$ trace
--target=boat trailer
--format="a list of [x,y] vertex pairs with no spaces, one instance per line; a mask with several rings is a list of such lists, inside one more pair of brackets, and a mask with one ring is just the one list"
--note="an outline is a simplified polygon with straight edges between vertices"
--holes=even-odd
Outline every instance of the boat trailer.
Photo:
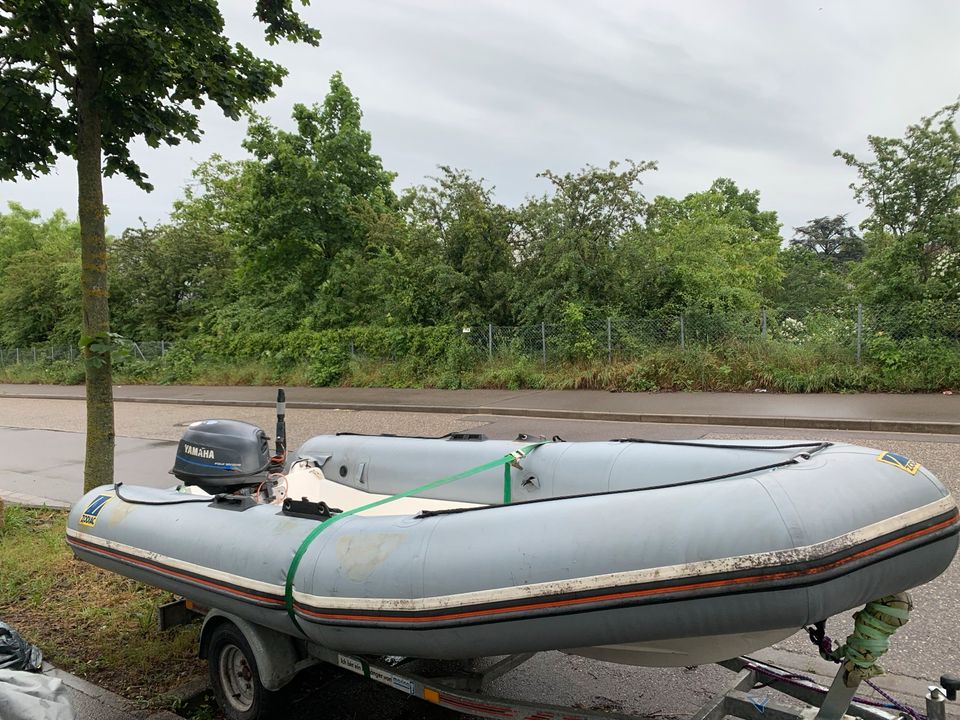
[[[867,720],[910,720],[910,713],[885,703],[869,704],[854,699],[856,688],[848,688],[842,680],[842,667],[830,688],[772,665],[743,656],[717,664],[737,673],[735,680],[692,715],[690,720],[723,720],[728,717],[749,720],[841,720],[845,715]],[[638,715],[557,706],[495,696],[483,692],[488,683],[514,669],[533,657],[535,653],[507,656],[482,671],[437,677],[425,677],[403,671],[404,659],[372,659],[342,654],[315,646],[310,653],[318,659],[454,711],[481,718],[514,718],[532,720],[638,720]],[[946,720],[946,699],[955,700],[960,680],[946,676],[940,680],[951,689],[931,685],[926,700],[927,720]],[[795,706],[756,695],[752,692],[759,687],[770,688],[801,702],[803,706]]]
[[[458,713],[481,718],[511,718],[527,720],[638,720],[639,715],[559,706],[494,695],[486,691],[490,683],[526,662],[538,653],[526,653],[501,657],[483,669],[418,673],[408,668],[418,663],[418,658],[372,657],[341,653],[308,641],[299,640],[216,609],[207,611],[181,599],[159,608],[160,629],[188,622],[198,615],[205,615],[199,654],[208,661],[211,685],[220,706],[229,720],[270,720],[268,697],[277,695],[300,671],[323,662]],[[856,696],[859,681],[848,687],[845,668],[841,665],[829,689],[809,678],[746,656],[716,663],[737,674],[731,684],[704,704],[688,720],[841,720],[845,717],[876,720],[947,720],[947,701],[957,701],[960,677],[943,674],[938,685],[929,685],[924,716],[873,686],[884,700]],[[786,697],[782,700],[755,693],[759,689],[773,689]]]

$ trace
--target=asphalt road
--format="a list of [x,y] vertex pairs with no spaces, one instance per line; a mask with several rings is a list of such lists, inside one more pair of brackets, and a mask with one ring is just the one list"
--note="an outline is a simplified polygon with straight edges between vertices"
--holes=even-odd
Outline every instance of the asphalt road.
[[[287,420],[291,447],[312,435],[340,430],[428,435],[476,428],[491,437],[511,438],[520,431],[575,440],[626,437],[676,438],[715,437],[812,437],[843,440],[904,453],[932,469],[960,497],[960,439],[956,436],[784,430],[759,431],[711,426],[605,422],[471,415],[313,410],[289,410]],[[650,669],[613,665],[555,653],[543,653],[492,685],[491,692],[583,707],[602,708],[652,717],[681,717],[689,714],[733,677],[715,665],[689,670]],[[0,441],[0,491],[16,487],[22,492],[71,500],[79,497],[82,445],[83,403],[70,400],[19,400],[5,397],[0,405]],[[935,581],[913,592],[917,610],[911,622],[897,634],[883,664],[890,673],[880,683],[922,709],[921,696],[926,684],[946,671],[960,672],[960,562]],[[274,419],[269,408],[209,408],[204,406],[117,404],[118,480],[163,486],[171,481],[167,473],[173,457],[173,444],[186,424],[200,418],[229,416],[254,422],[271,431]],[[422,720],[460,717],[332,668],[318,668],[305,672],[292,688],[289,720],[359,718]],[[821,662],[806,637],[798,635],[757,656],[803,672],[830,671],[830,666]],[[845,636],[849,625],[847,618],[831,622],[830,633],[835,639]]]

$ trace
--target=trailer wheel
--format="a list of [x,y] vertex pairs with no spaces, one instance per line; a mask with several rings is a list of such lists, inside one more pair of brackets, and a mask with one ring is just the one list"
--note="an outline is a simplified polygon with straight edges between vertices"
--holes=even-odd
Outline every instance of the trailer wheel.
[[214,629],[210,639],[207,656],[210,682],[218,703],[229,720],[264,720],[277,703],[280,693],[267,690],[261,682],[255,656],[242,632],[233,623],[225,622]]

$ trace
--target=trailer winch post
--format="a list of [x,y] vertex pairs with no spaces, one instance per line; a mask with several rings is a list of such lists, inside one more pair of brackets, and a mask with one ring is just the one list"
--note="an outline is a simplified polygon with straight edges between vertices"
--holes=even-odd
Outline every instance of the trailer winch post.
[[841,720],[846,713],[859,687],[859,681],[854,681],[851,687],[848,683],[848,674],[845,668],[841,665],[824,699],[816,716],[815,720]]

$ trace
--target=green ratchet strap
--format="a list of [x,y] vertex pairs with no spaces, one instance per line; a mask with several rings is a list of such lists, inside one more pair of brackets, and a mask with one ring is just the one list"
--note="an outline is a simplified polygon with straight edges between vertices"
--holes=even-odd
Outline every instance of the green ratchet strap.
[[847,639],[846,643],[831,649],[821,648],[820,653],[824,658],[844,665],[848,687],[854,687],[860,682],[883,674],[883,669],[876,663],[889,648],[889,639],[897,630],[909,621],[910,613],[913,607],[912,600],[908,593],[898,593],[867,603],[865,607],[854,614],[854,631]]
[[483,464],[376,501],[341,512],[318,524],[305,538],[294,555],[287,572],[285,587],[285,606],[288,614],[296,627],[305,635],[296,617],[293,602],[293,584],[300,562],[312,542],[328,527],[339,520],[402,498],[406,498],[503,465],[504,469],[504,481],[503,504],[511,504],[511,476],[510,467],[538,447],[552,441],[541,441],[524,446],[504,456]]

